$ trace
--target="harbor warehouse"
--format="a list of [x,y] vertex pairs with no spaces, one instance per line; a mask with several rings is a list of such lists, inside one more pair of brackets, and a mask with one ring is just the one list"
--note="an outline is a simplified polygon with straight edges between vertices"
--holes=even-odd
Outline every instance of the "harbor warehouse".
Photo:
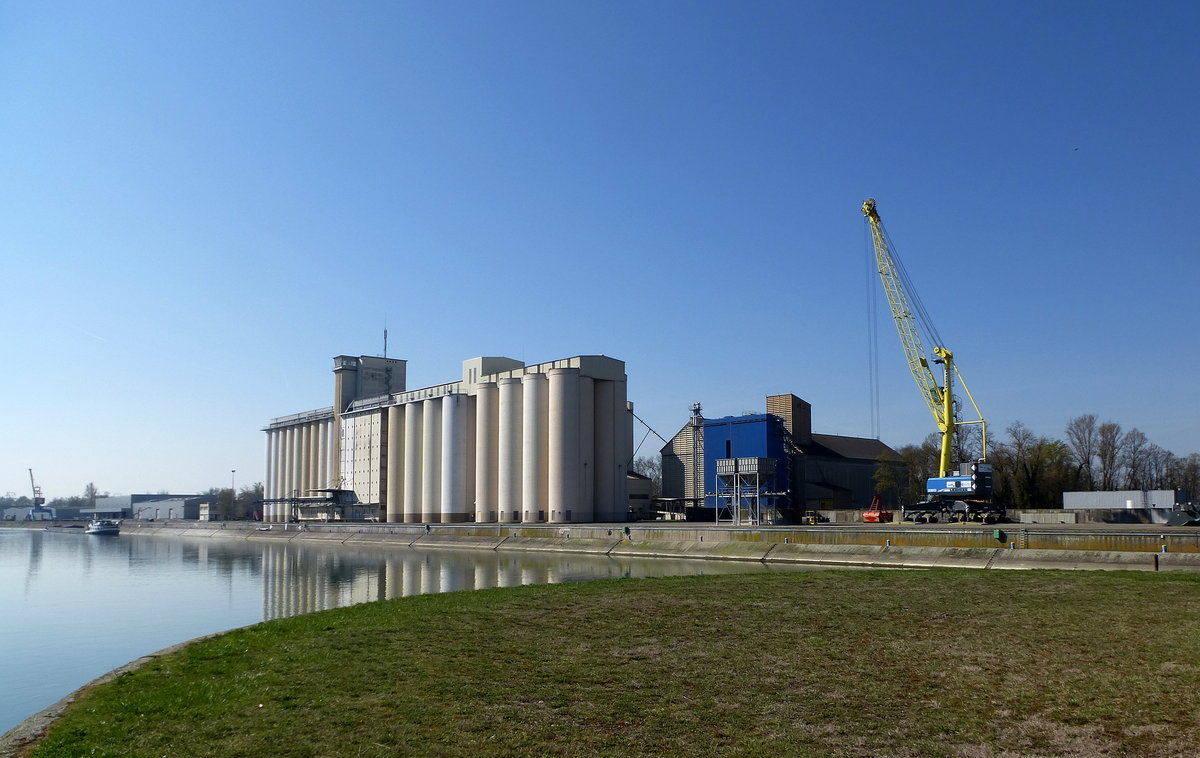
[[384,520],[395,523],[572,523],[625,520],[628,508],[626,474],[633,450],[632,405],[628,402],[625,362],[604,356],[579,356],[531,365],[500,356],[464,360],[461,379],[412,391],[406,388],[406,361],[388,358],[339,356],[334,359],[334,405],[275,419],[267,426],[267,467],[263,519],[276,522],[308,518]]

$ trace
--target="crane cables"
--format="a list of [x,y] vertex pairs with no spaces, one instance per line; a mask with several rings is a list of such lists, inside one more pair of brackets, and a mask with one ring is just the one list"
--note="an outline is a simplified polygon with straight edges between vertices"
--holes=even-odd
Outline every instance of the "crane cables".
[[[925,306],[886,229],[876,215],[876,222],[886,250],[878,251],[872,236],[870,219],[865,219],[864,232],[865,270],[867,302],[868,377],[872,436],[878,439],[880,435],[879,369],[878,346],[878,286],[885,269],[891,269],[899,280],[903,299],[909,311],[906,315],[916,328],[916,335],[922,357],[928,359],[927,349],[922,342],[931,342],[934,347],[944,347],[944,343]],[[884,255],[888,256],[886,261],[878,259]]]
[[629,462],[631,465],[636,456],[642,446],[651,433],[658,437],[665,445],[670,443],[664,437],[651,427],[635,413],[631,409],[630,413],[632,417],[642,424],[647,430],[645,434],[634,450]]
[[881,435],[880,424],[878,339],[878,277],[875,262],[875,253],[868,222],[864,227],[864,251],[867,321],[868,385],[870,434],[872,438],[879,439]]
[[879,221],[879,229],[886,243],[887,251],[894,269],[896,270],[903,285],[909,304],[914,312],[910,314],[919,324],[924,334],[932,343],[936,347],[944,347],[944,343],[925,307],[917,289],[913,283],[882,221]]

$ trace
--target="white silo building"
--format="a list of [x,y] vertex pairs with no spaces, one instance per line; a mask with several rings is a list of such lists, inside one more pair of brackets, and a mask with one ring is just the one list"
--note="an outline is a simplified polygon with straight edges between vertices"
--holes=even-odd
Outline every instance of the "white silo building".
[[510,358],[486,357],[464,360],[461,380],[415,390],[405,388],[406,361],[388,358],[336,356],[334,406],[273,419],[267,427],[267,471],[263,519],[283,522],[297,517],[376,518],[395,523],[570,523],[622,521],[628,517],[627,468],[633,453],[632,405],[628,401],[624,362],[604,356],[579,356],[528,366]]

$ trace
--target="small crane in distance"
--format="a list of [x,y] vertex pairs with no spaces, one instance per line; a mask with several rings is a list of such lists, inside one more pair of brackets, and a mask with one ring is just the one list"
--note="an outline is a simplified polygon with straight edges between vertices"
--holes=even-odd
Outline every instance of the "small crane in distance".
[[43,497],[41,488],[36,485],[32,469],[29,469],[29,472],[33,497],[33,506],[36,507],[42,506],[45,502],[45,498]]
[[[904,517],[912,520],[935,521],[943,515],[954,521],[979,520],[994,522],[1004,515],[991,501],[991,465],[986,462],[987,448],[986,422],[957,368],[952,351],[946,348],[897,256],[879,216],[875,200],[869,197],[860,208],[870,226],[877,267],[911,373],[935,420],[940,436],[939,471],[926,482],[927,502],[902,507]],[[956,427],[968,424],[980,424],[982,447],[980,460],[955,464],[953,458]],[[974,409],[977,419],[963,421],[959,416],[959,404],[953,388],[955,376]],[[931,354],[925,350],[925,335],[934,346]],[[930,364],[942,365],[941,378],[936,374]]]

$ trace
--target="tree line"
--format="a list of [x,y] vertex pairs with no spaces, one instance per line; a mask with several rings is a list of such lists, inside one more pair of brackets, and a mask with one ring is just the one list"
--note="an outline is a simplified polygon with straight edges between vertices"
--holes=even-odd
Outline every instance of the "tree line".
[[[993,465],[993,500],[1007,508],[1045,509],[1062,507],[1062,492],[1078,491],[1149,490],[1184,490],[1190,497],[1200,492],[1200,452],[1181,457],[1153,443],[1136,427],[1125,431],[1119,423],[1102,421],[1093,413],[1072,418],[1065,427],[1062,439],[1038,435],[1018,420],[1006,428],[1007,439],[994,443],[989,440],[988,459]],[[901,467],[882,461],[876,476],[877,488],[893,494],[899,503],[909,504],[925,500],[925,479],[941,475],[938,469],[940,446],[938,435],[930,434],[921,444],[904,445],[896,450],[905,465]],[[979,426],[959,427],[955,441],[956,461],[976,460],[983,454]]]

